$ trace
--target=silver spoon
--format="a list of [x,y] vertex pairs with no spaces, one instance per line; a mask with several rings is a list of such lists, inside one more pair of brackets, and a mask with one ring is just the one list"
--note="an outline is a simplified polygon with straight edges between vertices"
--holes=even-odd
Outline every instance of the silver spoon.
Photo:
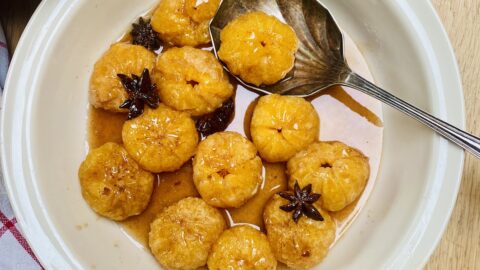
[[213,46],[216,54],[220,47],[220,32],[229,22],[240,15],[250,11],[262,11],[283,20],[294,29],[300,42],[300,46],[296,56],[295,66],[285,79],[273,85],[259,87],[246,83],[236,76],[240,83],[248,88],[266,94],[275,93],[285,95],[292,95],[306,97],[314,95],[334,85],[340,85],[356,89],[373,97],[412,117],[431,128],[447,139],[455,143],[464,149],[469,151],[478,158],[480,158],[480,139],[445,122],[398,98],[358,75],[350,69],[344,57],[343,36],[335,21],[327,9],[316,0],[223,0],[216,15],[210,25],[210,29]]

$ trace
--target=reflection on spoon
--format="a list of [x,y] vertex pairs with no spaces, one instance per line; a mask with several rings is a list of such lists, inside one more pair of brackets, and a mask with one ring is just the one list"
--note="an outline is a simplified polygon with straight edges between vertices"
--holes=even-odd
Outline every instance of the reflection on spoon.
[[236,78],[249,89],[267,94],[274,93],[285,95],[293,95],[305,97],[312,96],[333,86],[340,85],[353,88],[371,96],[417,120],[429,127],[447,139],[480,158],[480,138],[461,130],[398,98],[367,80],[351,70],[344,57],[344,40],[343,35],[329,11],[316,0],[223,0],[217,13],[210,24],[212,43],[217,54],[221,44],[220,32],[231,20],[249,11],[261,11],[276,16],[291,26],[295,31],[300,41],[300,47],[296,55],[296,60],[293,75],[289,74],[286,79],[272,85],[256,86],[243,82],[240,78]]

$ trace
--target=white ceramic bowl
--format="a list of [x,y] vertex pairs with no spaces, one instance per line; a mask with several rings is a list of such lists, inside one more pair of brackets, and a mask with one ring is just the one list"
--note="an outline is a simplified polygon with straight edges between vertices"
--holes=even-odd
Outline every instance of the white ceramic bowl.
[[[112,41],[118,38],[132,20],[155,5],[156,0],[45,0],[34,15],[23,35],[13,60],[7,82],[2,114],[1,149],[3,170],[10,198],[22,230],[44,266],[49,269],[148,269],[157,265],[151,255],[140,247],[136,247],[115,224],[102,219],[87,226],[82,225],[93,216],[80,196],[76,171],[86,152],[85,137],[88,80],[93,63]],[[385,137],[383,158],[380,175],[365,207],[348,231],[335,246],[319,269],[415,269],[424,265],[442,234],[454,205],[460,181],[463,162],[463,152],[416,122],[389,108],[384,108]],[[464,129],[463,95],[454,56],[446,35],[428,0],[392,0],[388,1],[368,0],[324,0],[325,5],[330,8],[341,26],[352,38],[362,52],[377,83],[408,101]]]

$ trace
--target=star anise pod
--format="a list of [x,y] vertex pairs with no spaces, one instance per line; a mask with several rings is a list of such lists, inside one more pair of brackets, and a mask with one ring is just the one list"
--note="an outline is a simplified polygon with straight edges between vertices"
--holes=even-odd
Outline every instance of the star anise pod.
[[154,51],[160,48],[161,43],[157,32],[154,31],[150,23],[150,20],[146,21],[140,16],[138,23],[133,23],[132,26],[133,28],[131,32],[132,39],[132,43],[137,45],[141,45],[150,50]]
[[208,136],[216,132],[224,131],[228,126],[232,119],[235,109],[235,103],[233,98],[230,99],[223,103],[221,107],[209,114],[203,116],[196,120],[196,126],[197,130],[204,136]]
[[129,77],[123,74],[117,74],[118,78],[120,79],[123,86],[128,93],[129,97],[124,103],[119,106],[123,109],[129,108],[128,119],[132,119],[137,117],[143,113],[145,103],[152,108],[157,108],[159,104],[159,97],[156,88],[155,84],[152,85],[148,69],[144,69],[140,77],[134,74]]
[[312,185],[310,184],[306,186],[301,190],[299,186],[297,181],[294,186],[294,192],[286,191],[278,193],[278,195],[285,199],[291,201],[288,204],[280,206],[280,209],[287,212],[292,212],[292,217],[295,223],[298,223],[298,221],[303,214],[311,219],[319,221],[323,221],[324,219],[320,213],[313,204],[314,202],[318,201],[321,195],[320,194],[312,193]]

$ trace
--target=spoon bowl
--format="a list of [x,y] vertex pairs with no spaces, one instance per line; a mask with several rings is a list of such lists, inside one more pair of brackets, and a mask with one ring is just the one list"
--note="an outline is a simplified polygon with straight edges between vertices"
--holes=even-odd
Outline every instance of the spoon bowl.
[[283,80],[273,85],[267,85],[257,86],[247,83],[235,76],[241,83],[250,89],[267,94],[272,93],[305,97],[314,95],[320,91],[342,82],[349,73],[349,69],[345,62],[343,48],[343,35],[328,10],[315,0],[237,0],[224,0],[210,25],[212,43],[216,54],[220,48],[221,43],[220,38],[221,30],[233,19],[245,13],[253,11],[261,11],[274,16],[291,26],[296,33],[299,40],[299,48],[295,56],[296,60],[294,67]]
[[[291,95],[303,97],[313,96],[332,86],[339,85],[353,88],[367,94],[404,113],[429,127],[447,139],[480,158],[480,138],[461,130],[434,116],[398,98],[352,71],[345,60],[344,53],[344,39],[341,31],[328,9],[316,0],[223,0],[217,12],[210,25],[210,30],[213,47],[216,55],[221,46],[220,33],[227,24],[238,16],[251,11],[262,11],[277,18],[291,26],[294,30],[299,40],[299,48],[297,52],[294,67],[283,80],[275,84],[257,86],[247,83],[233,74],[239,82],[249,89],[265,94],[272,94]],[[228,72],[228,67],[224,66]]]

